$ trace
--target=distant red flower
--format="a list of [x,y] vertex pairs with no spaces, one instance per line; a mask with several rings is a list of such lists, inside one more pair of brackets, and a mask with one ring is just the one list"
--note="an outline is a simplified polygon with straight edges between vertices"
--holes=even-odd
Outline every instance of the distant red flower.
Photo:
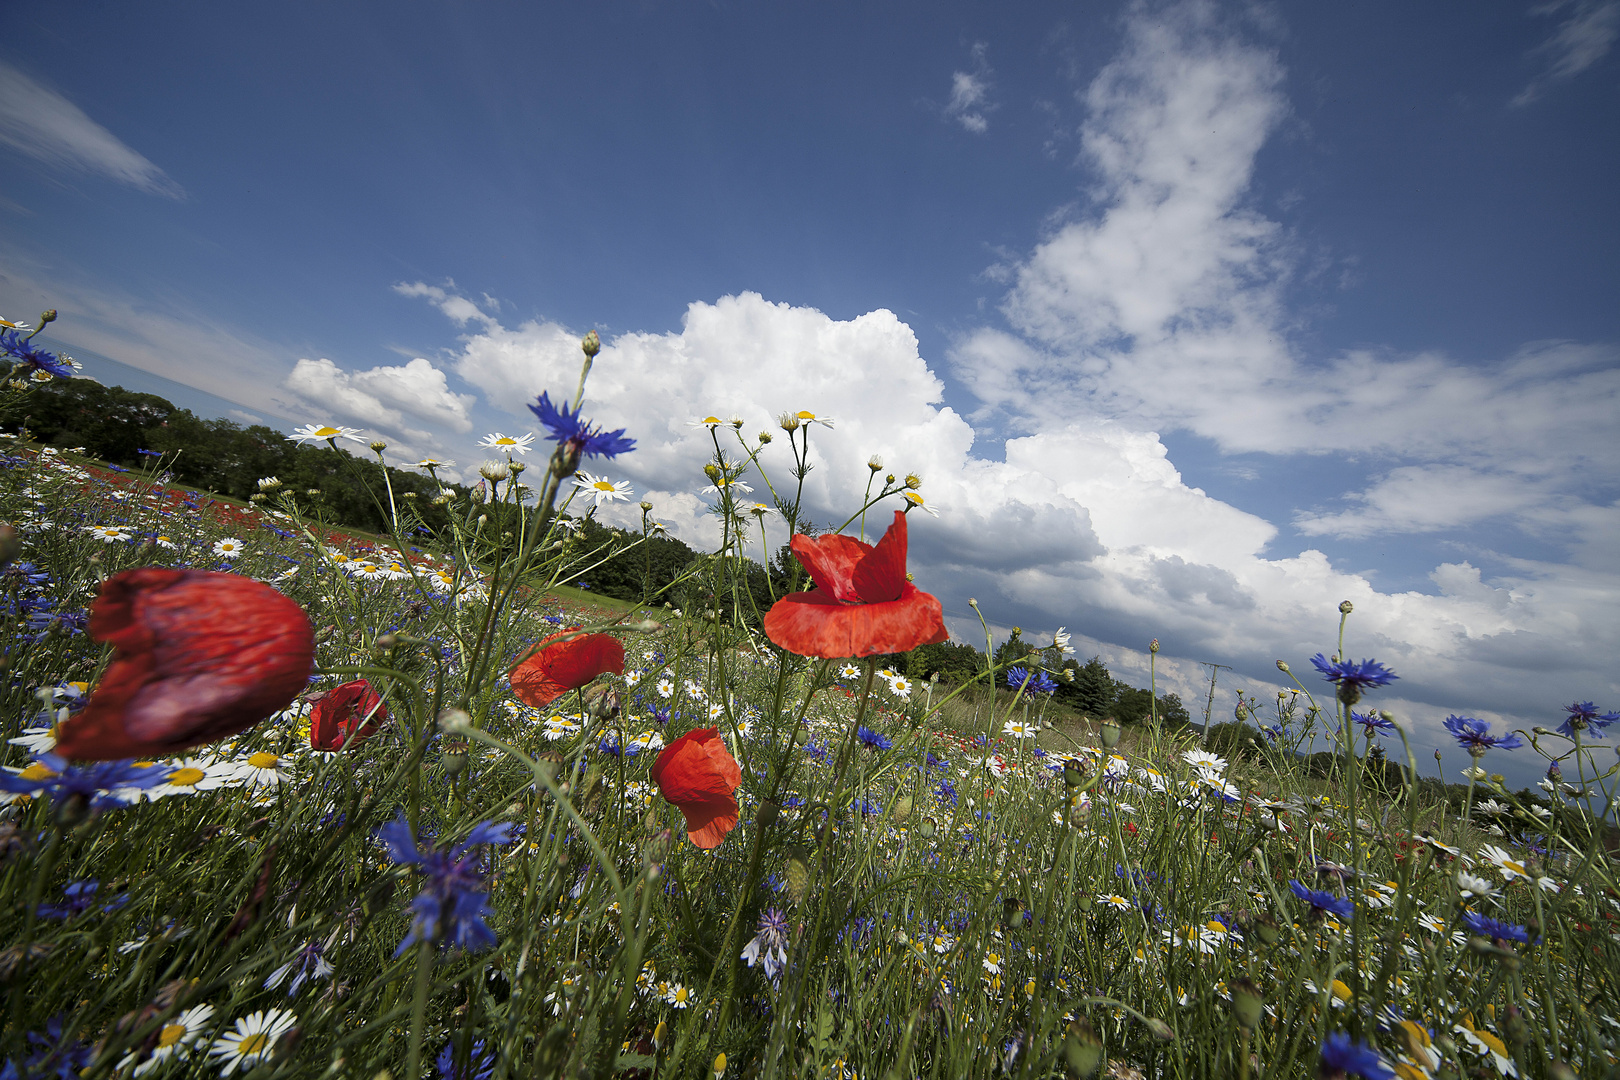
[[680,809],[685,817],[690,841],[699,848],[711,849],[719,846],[738,821],[738,805],[733,795],[741,779],[741,769],[713,728],[690,731],[665,747],[651,767],[650,774],[665,799]]
[[791,548],[817,585],[814,591],[790,594],[773,605],[764,621],[767,636],[777,645],[794,654],[832,659],[904,652],[922,645],[948,641],[939,600],[913,586],[906,576],[907,530],[905,514],[896,510],[891,527],[875,547],[839,533],[813,538],[801,534],[791,537]]
[[313,701],[310,716],[310,742],[313,749],[320,751],[335,751],[341,749],[351,738],[356,742],[375,734],[388,718],[388,712],[380,696],[365,679],[339,685]]
[[117,647],[113,660],[84,710],[61,725],[55,752],[74,760],[101,760],[168,755],[238,733],[288,705],[305,686],[313,664],[313,633],[300,605],[271,587],[237,574],[149,567],[122,572],[104,581],[90,614],[89,635]]
[[514,694],[520,701],[537,708],[548,704],[569,691],[583,686],[604,672],[624,673],[624,649],[618,638],[601,634],[575,636],[564,640],[565,633],[545,639],[509,672],[509,677]]

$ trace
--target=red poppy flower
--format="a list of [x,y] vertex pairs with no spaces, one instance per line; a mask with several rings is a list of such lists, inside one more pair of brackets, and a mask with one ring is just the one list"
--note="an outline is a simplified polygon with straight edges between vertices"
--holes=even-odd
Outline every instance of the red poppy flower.
[[907,531],[905,513],[896,510],[891,528],[875,547],[838,533],[819,537],[793,535],[790,547],[816,583],[815,590],[785,596],[768,611],[764,623],[767,636],[776,644],[794,654],[832,659],[906,652],[919,646],[949,640],[938,599],[917,589],[906,576]]
[[74,760],[101,760],[168,755],[238,733],[288,705],[305,686],[314,660],[313,632],[300,605],[271,587],[237,574],[149,567],[122,572],[104,581],[90,614],[89,635],[117,647],[113,660],[84,710],[61,725],[55,752]]
[[613,636],[600,634],[575,636],[564,641],[565,634],[554,635],[542,642],[508,673],[515,697],[533,707],[542,707],[569,691],[585,685],[604,672],[624,673],[624,649],[620,641]]
[[690,841],[699,848],[710,849],[718,847],[738,821],[738,805],[733,794],[741,779],[741,769],[713,728],[690,731],[664,748],[649,771],[665,799],[680,809],[685,817]]
[[314,700],[310,715],[310,742],[313,749],[320,751],[335,751],[340,749],[352,738],[357,742],[375,733],[388,718],[388,712],[380,696],[365,679],[360,679],[340,685]]

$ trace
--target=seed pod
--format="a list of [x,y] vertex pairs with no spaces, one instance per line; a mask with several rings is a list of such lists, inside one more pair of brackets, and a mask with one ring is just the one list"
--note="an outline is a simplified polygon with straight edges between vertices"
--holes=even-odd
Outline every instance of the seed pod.
[[1063,1046],[1063,1050],[1069,1074],[1079,1080],[1085,1080],[1096,1072],[1102,1060],[1102,1043],[1095,1030],[1089,1022],[1082,1018],[1078,1018],[1069,1024]]

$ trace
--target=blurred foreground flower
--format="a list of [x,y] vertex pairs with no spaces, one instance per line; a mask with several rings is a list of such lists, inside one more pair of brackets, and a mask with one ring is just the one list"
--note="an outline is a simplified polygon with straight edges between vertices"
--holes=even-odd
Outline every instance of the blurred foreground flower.
[[680,809],[686,820],[689,838],[695,846],[707,849],[718,847],[738,821],[738,807],[734,793],[741,780],[741,769],[713,727],[691,731],[674,741],[661,752],[650,770],[651,777],[665,799]]
[[352,738],[357,742],[375,733],[388,719],[388,711],[381,698],[365,679],[345,683],[329,691],[313,702],[310,714],[310,740],[312,748],[319,751],[335,751],[340,749]]
[[1362,1041],[1353,1041],[1347,1033],[1337,1032],[1327,1036],[1321,1046],[1321,1057],[1318,1076],[1326,1080],[1341,1080],[1350,1075],[1361,1077],[1365,1080],[1395,1080],[1396,1073],[1375,1050]]
[[471,849],[484,844],[509,844],[511,824],[487,822],[477,825],[463,842],[447,849],[436,847],[420,849],[402,813],[377,832],[394,863],[416,865],[424,876],[424,888],[410,904],[414,917],[411,929],[393,954],[397,957],[413,944],[424,941],[472,951],[495,946],[497,939],[484,920],[489,913],[485,880]]
[[100,760],[166,755],[239,733],[287,705],[304,688],[313,663],[313,631],[300,605],[268,585],[234,574],[147,567],[120,573],[104,582],[90,614],[90,635],[117,647],[113,660],[84,710],[60,725],[56,750],[67,759]]
[[583,686],[605,672],[623,674],[625,653],[618,639],[606,634],[574,635],[558,634],[544,640],[508,673],[514,694],[521,702],[536,708],[543,707],[569,691]]
[[765,616],[764,627],[770,640],[790,653],[831,659],[907,652],[923,644],[936,644],[949,640],[939,600],[913,586],[906,575],[907,529],[905,512],[896,511],[890,529],[875,547],[838,533],[815,538],[794,534],[790,547],[817,585],[813,591],[788,595],[775,604]]

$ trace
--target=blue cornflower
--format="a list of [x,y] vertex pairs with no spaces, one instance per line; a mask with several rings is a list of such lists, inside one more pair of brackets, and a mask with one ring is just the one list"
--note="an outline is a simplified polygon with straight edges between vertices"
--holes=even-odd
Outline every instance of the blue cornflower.
[[779,908],[769,908],[760,914],[757,931],[740,956],[751,967],[760,964],[774,987],[779,987],[781,974],[785,969],[787,961],[786,947],[790,928],[785,914]]
[[957,805],[958,797],[956,789],[950,780],[942,780],[936,790],[938,799],[941,803],[953,806]]
[[1044,672],[1037,671],[1032,674],[1025,667],[1015,666],[1006,670],[1005,677],[1008,688],[1016,690],[1024,686],[1029,693],[1053,693],[1057,688],[1056,681]]
[[29,339],[16,330],[0,330],[0,352],[14,359],[55,376],[70,378],[74,375],[76,368],[71,360],[30,344]]
[[829,747],[818,743],[814,740],[810,740],[802,749],[807,755],[814,758],[822,764],[826,764],[829,757]]
[[[19,1076],[30,1079],[47,1077],[53,1074],[61,1080],[74,1080],[87,1070],[95,1057],[95,1047],[82,1041],[68,1042],[65,1037],[62,1013],[47,1020],[45,1033],[27,1032],[27,1042],[36,1048],[24,1062]],[[8,1060],[0,1068],[0,1078],[11,1078],[19,1075],[14,1062]]]
[[475,1039],[469,1049],[468,1059],[464,1065],[457,1065],[454,1043],[448,1044],[442,1049],[435,1059],[439,1080],[488,1080],[493,1074],[497,1062],[494,1050],[486,1050],[483,1039]]
[[[96,906],[99,882],[92,878],[67,884],[63,889],[64,901],[60,904],[40,904],[37,910],[38,917],[65,920],[72,919]],[[128,903],[127,894],[118,894],[100,906],[103,912],[113,912]]]
[[141,456],[162,457],[165,452],[137,448],[136,453]]
[[297,951],[291,960],[274,970],[265,981],[262,987],[269,989],[277,987],[284,982],[288,983],[288,997],[295,996],[304,984],[320,978],[330,978],[335,969],[324,957],[324,944],[318,941],[310,941]]
[[1522,747],[1524,743],[1517,735],[1510,733],[1499,736],[1490,735],[1488,722],[1473,718],[1452,714],[1444,722],[1444,726],[1473,757],[1479,758],[1489,749],[1501,749],[1510,750]]
[[1350,899],[1308,888],[1298,881],[1290,879],[1291,890],[1297,897],[1310,905],[1314,914],[1332,914],[1342,918],[1350,918],[1354,912],[1354,903]]
[[1369,712],[1364,714],[1351,712],[1351,720],[1355,723],[1361,725],[1365,736],[1370,739],[1376,736],[1382,736],[1396,730],[1395,725],[1377,713]]
[[930,771],[937,770],[942,770],[948,768],[948,760],[937,756],[930,750],[926,755],[926,769]]
[[868,748],[877,751],[885,751],[892,747],[892,740],[885,736],[863,725],[857,728],[856,736],[859,741]]
[[1603,738],[1603,730],[1609,725],[1620,720],[1620,712],[1599,713],[1592,701],[1574,703],[1564,709],[1570,715],[1557,731],[1573,740],[1577,731],[1585,732],[1588,737]]
[[482,844],[509,844],[511,827],[508,823],[483,822],[475,827],[465,841],[447,849],[439,846],[420,849],[402,813],[376,833],[395,863],[417,865],[425,880],[425,886],[410,905],[414,915],[411,929],[394,954],[400,955],[414,943],[425,941],[473,951],[494,946],[498,940],[483,919],[490,912],[484,878],[470,850]]
[[1352,1040],[1348,1033],[1336,1032],[1328,1036],[1321,1045],[1321,1061],[1319,1076],[1326,1078],[1342,1077],[1353,1075],[1361,1077],[1365,1080],[1395,1080],[1396,1074],[1380,1055],[1365,1042],[1360,1040]]
[[164,783],[171,771],[150,764],[140,765],[132,761],[93,762],[80,766],[70,766],[64,757],[46,752],[19,773],[0,773],[0,789],[16,794],[44,795],[59,805],[86,804],[91,811],[98,811],[125,805],[134,800],[133,792]]
[[549,437],[563,448],[565,457],[577,462],[581,457],[597,456],[610,458],[635,449],[635,440],[624,437],[624,429],[608,432],[593,428],[581,415],[581,411],[571,411],[566,401],[554,405],[544,391],[536,403],[528,406],[549,432]]
[[1330,660],[1320,653],[1312,658],[1312,663],[1326,679],[1339,685],[1339,698],[1349,704],[1355,704],[1364,690],[1389,684],[1399,678],[1382,664],[1370,659],[1358,662],[1347,660]]
[[1526,927],[1501,921],[1472,911],[1464,911],[1461,919],[1469,931],[1473,934],[1495,940],[1510,941],[1526,944],[1530,944],[1530,937]]

